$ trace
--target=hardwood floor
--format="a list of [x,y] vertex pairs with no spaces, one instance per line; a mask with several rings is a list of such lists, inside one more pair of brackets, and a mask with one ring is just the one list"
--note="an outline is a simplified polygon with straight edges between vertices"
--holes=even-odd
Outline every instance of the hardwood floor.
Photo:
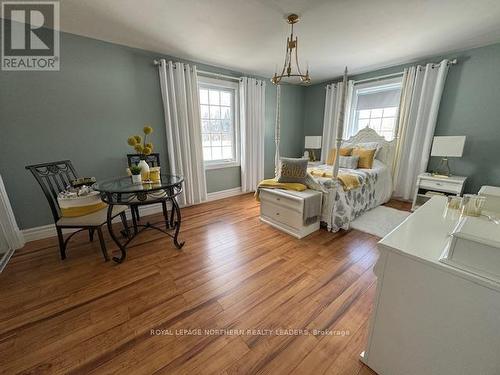
[[[260,222],[258,205],[250,194],[183,209],[181,239],[187,241],[182,251],[175,250],[171,240],[154,231],[147,231],[137,238],[128,252],[127,261],[120,265],[103,261],[98,242],[89,243],[86,234],[78,234],[70,243],[66,261],[60,261],[56,238],[33,242],[17,252],[0,277],[0,371],[5,374],[24,373],[90,373],[149,374],[153,373],[226,374],[375,374],[357,360],[366,340],[368,319],[374,298],[375,279],[371,269],[377,258],[376,237],[355,231],[334,234],[321,230],[302,240],[297,240]],[[259,335],[247,330],[266,330],[289,329],[328,330],[349,333],[342,335]],[[117,249],[107,236],[108,250]],[[226,330],[225,334],[217,334],[216,330]]]

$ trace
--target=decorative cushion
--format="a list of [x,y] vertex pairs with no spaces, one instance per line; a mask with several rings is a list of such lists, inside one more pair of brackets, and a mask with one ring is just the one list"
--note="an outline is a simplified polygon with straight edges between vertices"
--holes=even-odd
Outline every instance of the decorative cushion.
[[280,170],[278,178],[278,182],[283,183],[304,183],[307,175],[307,168],[308,160],[303,158],[289,158],[281,157],[280,160]]
[[[86,226],[98,226],[102,225],[107,222],[107,213],[108,209],[106,208],[83,216],[75,217],[64,217],[60,218],[57,222],[57,226],[75,226],[79,227]],[[128,207],[123,205],[114,205],[112,213],[113,217],[125,211]]]
[[350,143],[344,143],[343,142],[342,147],[347,147],[369,149],[376,149],[375,155],[375,159],[376,158],[383,147],[381,143],[373,141],[374,142],[362,142],[354,144]]
[[339,166],[342,168],[353,169],[357,169],[359,160],[359,156],[355,155],[357,156],[340,156],[339,162]]
[[60,192],[57,197],[57,201],[60,208],[61,216],[64,217],[75,217],[87,215],[107,207],[107,206],[101,199],[99,192],[93,190],[87,186],[83,186],[78,188],[73,188]]
[[[335,160],[336,154],[336,149],[334,148],[329,151],[328,156],[326,162],[326,164],[331,165],[333,165]],[[339,152],[341,156],[350,156],[352,152],[353,148],[343,148],[341,147]]]
[[354,156],[358,156],[359,158],[358,164],[358,168],[371,169],[373,165],[373,161],[375,157],[375,154],[377,149],[369,149],[359,148],[357,147],[353,149],[352,154]]

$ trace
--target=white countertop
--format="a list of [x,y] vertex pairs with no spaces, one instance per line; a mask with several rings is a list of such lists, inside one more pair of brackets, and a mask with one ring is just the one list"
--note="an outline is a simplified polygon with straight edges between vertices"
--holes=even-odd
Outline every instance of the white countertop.
[[445,210],[447,199],[441,196],[434,196],[411,215],[401,224],[379,242],[384,248],[429,264],[436,267],[442,268],[459,276],[480,284],[500,291],[500,284],[496,283],[492,281],[442,263],[439,260],[448,242],[451,233],[458,223],[458,219],[445,218],[443,214]]

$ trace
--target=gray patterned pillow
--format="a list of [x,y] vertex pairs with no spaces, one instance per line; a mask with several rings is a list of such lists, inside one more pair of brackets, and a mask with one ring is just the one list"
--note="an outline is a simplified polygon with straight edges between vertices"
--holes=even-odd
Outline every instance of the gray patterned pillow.
[[278,182],[287,183],[304,183],[306,179],[307,173],[307,168],[308,160],[303,158],[289,158],[282,157],[280,160],[280,170],[278,178]]
[[339,163],[339,167],[342,168],[353,169],[357,169],[359,158],[359,156],[340,156]]

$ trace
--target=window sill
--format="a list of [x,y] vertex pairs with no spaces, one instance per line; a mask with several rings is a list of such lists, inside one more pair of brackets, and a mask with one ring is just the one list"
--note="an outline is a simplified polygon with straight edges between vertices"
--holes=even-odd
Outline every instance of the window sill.
[[221,169],[226,168],[235,167],[239,167],[240,165],[240,163],[236,161],[230,161],[226,162],[219,162],[209,163],[205,163],[205,170]]

